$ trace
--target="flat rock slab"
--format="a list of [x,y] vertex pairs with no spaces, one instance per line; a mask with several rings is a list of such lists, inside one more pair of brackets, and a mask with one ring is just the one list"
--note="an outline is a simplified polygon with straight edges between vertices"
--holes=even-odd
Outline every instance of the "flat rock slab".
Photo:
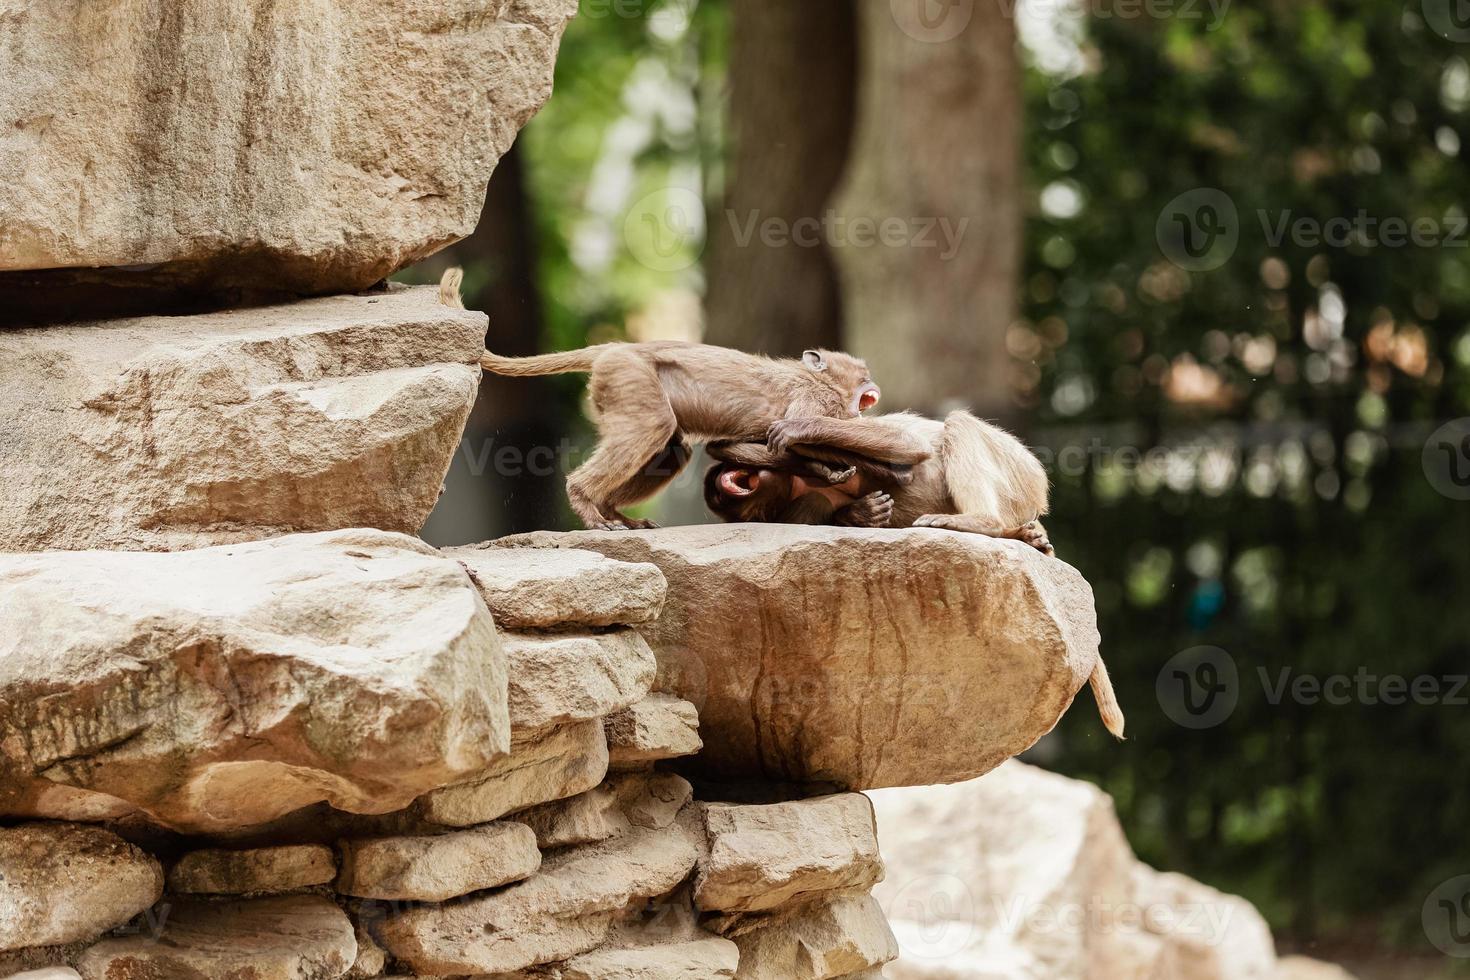
[[436,289],[397,287],[387,292],[196,316],[150,317],[0,332],[0,472],[5,473],[5,493],[0,496],[0,551],[114,549],[167,551],[290,533],[364,526],[417,534],[434,505],[477,392],[486,317],[438,304]]
[[97,827],[60,823],[30,823],[0,829],[0,951],[90,940],[152,906],[162,893],[164,880],[158,861],[110,832]]
[[609,746],[610,767],[614,769],[639,768],[649,766],[656,761],[695,754],[704,746],[699,735],[699,717],[694,705],[682,699],[664,694],[653,694],[607,717],[603,723]]
[[700,909],[733,912],[765,911],[840,889],[869,889],[884,877],[870,800],[860,794],[843,794],[765,805],[708,804],[704,807],[710,852],[701,861],[694,889],[694,901]]
[[49,286],[91,283],[192,292],[340,292],[362,289],[474,230],[493,168],[521,127],[549,97],[559,36],[576,9],[574,0],[466,0],[451,7],[368,0],[346,9],[209,0],[175,8],[105,2],[76,5],[20,0],[8,9],[7,46],[0,53],[0,131],[0,270],[75,269],[41,281]]
[[738,946],[727,940],[713,936],[702,939],[619,949],[600,949],[572,958],[560,967],[560,980],[715,980],[734,977],[739,957]]
[[876,900],[867,895],[841,897],[786,916],[777,917],[771,923],[734,938],[741,954],[737,976],[743,980],[829,980],[854,974],[862,975],[897,958],[900,951]]
[[336,856],[329,847],[309,844],[232,850],[210,849],[188,852],[168,872],[168,887],[175,892],[201,894],[234,895],[289,892],[333,881],[337,874]]
[[784,525],[709,525],[640,532],[541,532],[498,539],[497,547],[590,549],[624,561],[647,561],[659,566],[670,585],[664,613],[643,629],[660,661],[656,688],[697,705],[705,749],[684,767],[713,780],[772,779],[853,789],[959,781],[979,775],[1027,748],[1053,727],[1094,668],[1099,642],[1090,587],[1072,567],[1016,542],[934,529],[871,530]]
[[0,558],[0,686],[0,814],[65,816],[99,798],[141,809],[164,825],[187,832],[225,831],[264,822],[321,800],[351,812],[381,813],[403,808],[424,792],[465,779],[498,761],[510,747],[504,657],[488,611],[460,566],[414,538],[359,529],[168,554],[71,551]]
[[499,627],[511,629],[544,628],[566,625],[597,626],[642,624],[658,618],[667,589],[663,574],[652,564],[614,561],[594,552],[565,549],[527,550],[510,553],[487,545],[447,548],[444,552],[462,562],[472,574]]
[[503,822],[432,836],[394,837],[341,841],[342,867],[336,890],[345,895],[386,900],[443,901],[523,879],[536,871],[542,861],[535,833],[523,823]]
[[509,687],[508,700],[512,728],[517,732],[603,717],[639,701],[648,693],[656,674],[657,662],[645,639],[630,628],[606,633],[543,636],[502,632],[500,636],[507,655]]
[[161,980],[165,978],[248,978],[252,980],[328,980],[342,976],[353,964],[357,952],[353,926],[345,914],[330,900],[317,896],[290,896],[239,901],[179,903],[162,923],[157,935],[147,933],[100,942],[83,953],[76,965],[84,980]]

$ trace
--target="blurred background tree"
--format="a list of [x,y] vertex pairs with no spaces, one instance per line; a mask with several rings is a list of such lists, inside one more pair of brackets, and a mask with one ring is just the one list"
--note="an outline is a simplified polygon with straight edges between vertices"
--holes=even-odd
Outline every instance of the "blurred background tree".
[[[1425,443],[1441,424],[1470,414],[1470,252],[1461,143],[1470,102],[1470,29],[1458,30],[1446,0],[1229,3],[1032,0],[914,6],[960,18],[912,20],[898,0],[812,0],[776,6],[745,0],[585,0],[560,56],[555,96],[494,175],[480,232],[407,276],[429,281],[449,262],[465,265],[468,303],[490,313],[489,346],[513,354],[620,338],[684,337],[781,354],[816,345],[844,346],[871,359],[889,409],[968,407],[1018,426],[1051,466],[1058,551],[1094,583],[1105,653],[1129,717],[1130,741],[1112,745],[1088,710],[1073,711],[1033,755],[1048,767],[1094,780],[1113,793],[1136,850],[1153,864],[1187,872],[1258,903],[1287,944],[1404,960],[1425,949],[1419,908],[1437,882],[1470,870],[1462,819],[1469,809],[1470,690],[1450,691],[1470,667],[1470,503],[1435,489]],[[578,405],[580,377],[488,383],[428,538],[445,543],[570,522],[554,467],[531,464],[531,449],[558,446],[558,467],[574,463],[588,432]],[[1219,649],[1236,671],[1236,707],[1206,728],[1171,720],[1168,665],[1201,646]],[[1302,676],[1353,680],[1347,704],[1277,694],[1280,683]],[[1434,703],[1385,704],[1387,676],[1443,678]],[[908,236],[862,247],[852,240],[853,218],[900,219]],[[687,478],[653,512],[674,522],[704,519]],[[914,238],[925,219],[964,229],[947,257]],[[1390,243],[1388,218],[1436,228],[1436,241]],[[811,247],[759,233],[826,220]],[[1300,220],[1350,231],[1323,242]],[[1413,959],[1412,976],[1428,976],[1442,961]]]

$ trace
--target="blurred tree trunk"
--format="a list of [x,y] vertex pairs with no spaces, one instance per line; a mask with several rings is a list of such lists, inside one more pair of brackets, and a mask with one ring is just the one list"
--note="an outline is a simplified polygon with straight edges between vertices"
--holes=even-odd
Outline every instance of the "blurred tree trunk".
[[[793,354],[812,347],[841,345],[841,298],[832,258],[820,232],[820,222],[846,161],[853,122],[855,78],[855,11],[851,0],[807,0],[773,4],[763,0],[732,0],[729,124],[732,145],[723,208],[710,217],[706,338],[712,343],[775,354]],[[799,219],[807,219],[807,245],[797,244],[789,237]],[[763,227],[785,235],[785,242],[763,237]]]
[[[555,450],[565,430],[555,393],[544,378],[512,379],[486,373],[447,482],[448,491],[423,534],[435,544],[460,543],[558,525],[563,494]],[[508,356],[537,354],[542,330],[542,308],[536,280],[535,250],[522,155],[517,143],[500,159],[490,180],[481,217],[474,234],[435,256],[433,274],[455,264],[465,267],[464,305],[489,314],[487,347]]]
[[835,253],[840,270],[847,345],[868,360],[885,394],[884,405],[934,413],[965,405],[988,417],[1009,419],[1015,412],[1008,390],[1009,365],[1003,338],[1016,312],[1021,240],[1021,83],[1011,5],[961,0],[944,5],[924,0],[858,0],[860,85],[856,129],[849,166],[835,205],[844,221]]

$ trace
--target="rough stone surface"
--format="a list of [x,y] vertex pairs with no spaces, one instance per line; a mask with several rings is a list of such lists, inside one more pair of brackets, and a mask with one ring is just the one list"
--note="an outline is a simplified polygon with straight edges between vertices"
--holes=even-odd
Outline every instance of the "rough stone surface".
[[331,849],[320,845],[296,845],[239,850],[207,849],[185,854],[168,873],[168,885],[173,892],[238,895],[256,893],[286,892],[331,882],[337,874],[336,861]]
[[688,766],[715,780],[770,779],[854,789],[957,781],[979,775],[1028,747],[1053,726],[1093,670],[1099,645],[1090,587],[1075,570],[1020,543],[933,529],[870,530],[786,525],[714,525],[639,532],[542,532],[499,539],[497,547],[571,547],[659,565],[670,585],[664,613],[644,630],[661,662],[656,688],[697,705],[705,748]]
[[185,831],[218,831],[262,822],[324,799],[341,810],[381,813],[404,807],[418,795],[484,770],[509,748],[504,663],[489,613],[461,567],[414,538],[358,529],[172,554],[65,552],[0,558],[0,707],[0,815],[68,816],[73,805],[95,793],[140,808],[165,825]]
[[89,940],[125,922],[152,905],[162,894],[164,877],[157,860],[112,833],[97,827],[56,823],[31,823],[0,829],[0,951]]
[[598,950],[572,958],[560,969],[561,980],[714,980],[734,977],[739,955],[738,946],[727,940],[712,936],[707,938],[642,947]]
[[604,723],[609,749],[610,766],[615,769],[641,767],[656,761],[699,753],[703,743],[699,736],[699,718],[695,706],[684,700],[664,694],[653,694],[607,717]]
[[597,626],[642,624],[656,619],[662,607],[667,586],[660,570],[651,564],[613,561],[593,552],[557,549],[519,551],[515,553],[481,545],[445,549],[445,553],[462,562],[475,580],[499,627],[511,629],[544,628],[565,625]]
[[710,852],[701,862],[694,890],[695,905],[704,910],[747,912],[771,909],[837,889],[868,889],[882,878],[883,870],[879,854],[871,802],[860,794],[844,794],[766,805],[707,804],[704,808]]
[[661,830],[636,829],[604,842],[547,854],[538,874],[505,889],[442,906],[421,907],[389,918],[378,929],[379,938],[388,951],[419,973],[462,974],[509,972],[574,956],[597,947],[607,935],[615,912],[636,900],[662,895],[674,889],[692,869],[699,854],[699,833],[692,813]]
[[66,967],[50,967],[41,969],[8,975],[4,980],[81,980],[80,975],[76,971]]
[[522,811],[516,815],[516,820],[533,829],[539,848],[552,848],[599,842],[626,831],[631,824],[620,808],[618,796],[611,785],[605,783],[571,798],[545,804]]
[[144,934],[106,940],[84,952],[76,965],[85,980],[152,980],[236,978],[252,980],[326,980],[342,976],[357,958],[354,930],[346,915],[327,898],[305,895],[238,901],[180,903],[163,922],[158,935]]
[[433,288],[398,288],[372,296],[345,296],[202,316],[152,317],[0,332],[0,472],[5,473],[5,493],[0,496],[0,551],[111,549],[174,550],[296,532],[368,526],[417,534],[435,504],[477,391],[485,316],[439,305]]
[[348,840],[341,843],[342,867],[336,890],[342,893],[367,899],[442,901],[526,878],[540,866],[541,858],[534,832],[522,823],[504,822],[433,836]]
[[1192,980],[1270,980],[1277,966],[1272,938],[1261,916],[1248,903],[1178,875],[1157,873],[1137,861],[1127,844],[1108,797],[1093,786],[1010,761],[985,777],[961,785],[882,790],[872,793],[887,877],[873,892],[889,912],[904,955],[888,971],[894,980],[967,980],[1003,976],[1010,980],[1104,976],[1112,980],[1154,980],[1159,977],[1188,977]]
[[745,980],[828,980],[882,966],[896,958],[899,951],[878,903],[870,896],[844,896],[795,914],[776,918],[772,923],[736,937],[741,957],[736,976]]
[[656,659],[643,638],[632,629],[599,634],[539,636],[510,633],[501,633],[508,663],[510,719],[514,730],[519,731],[602,717],[631,705],[646,695],[656,674]]
[[451,6],[370,0],[345,8],[212,0],[177,7],[106,2],[77,5],[21,0],[7,11],[7,44],[0,54],[0,130],[0,270],[76,269],[50,284],[97,282],[220,290],[330,292],[361,289],[474,230],[491,171],[520,128],[549,97],[559,37],[577,5],[569,0],[466,0]]
[[562,799],[587,791],[601,782],[607,771],[607,750],[599,719],[565,725],[551,732],[513,745],[511,754],[488,767],[473,781],[431,792],[419,801],[419,811],[425,819],[440,824],[463,827],[492,821],[506,814],[546,802]]
[[653,829],[668,826],[692,797],[692,787],[688,781],[673,773],[635,773],[618,775],[609,780],[609,784],[617,796],[620,809],[633,825]]

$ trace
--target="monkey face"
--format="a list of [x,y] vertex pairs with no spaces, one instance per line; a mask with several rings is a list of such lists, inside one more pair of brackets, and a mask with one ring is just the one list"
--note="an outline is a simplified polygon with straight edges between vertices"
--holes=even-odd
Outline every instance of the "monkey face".
[[822,376],[825,381],[844,395],[848,409],[853,416],[860,415],[877,404],[881,396],[881,390],[873,381],[865,361],[841,352],[818,350],[803,351],[802,362],[810,370]]
[[707,508],[729,522],[763,522],[773,520],[781,505],[788,501],[791,493],[791,478],[769,470],[744,468],[727,463],[713,465],[706,473],[704,490]]

